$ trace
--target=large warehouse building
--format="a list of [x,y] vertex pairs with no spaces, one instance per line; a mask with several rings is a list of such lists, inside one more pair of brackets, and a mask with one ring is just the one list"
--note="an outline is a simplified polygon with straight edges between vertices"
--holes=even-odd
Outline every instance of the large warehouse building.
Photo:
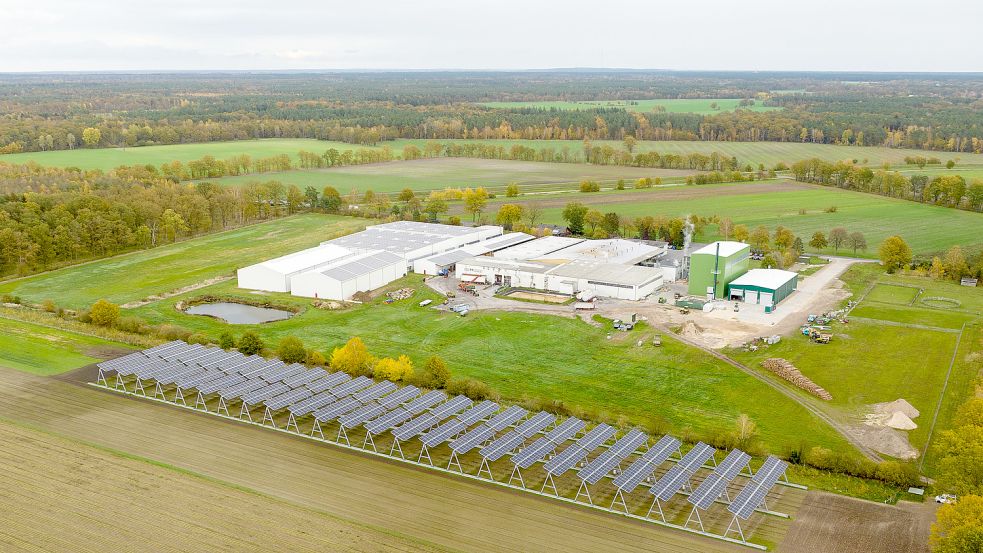
[[456,277],[463,281],[533,289],[572,295],[587,293],[597,296],[640,301],[663,285],[663,271],[657,267],[643,266],[664,253],[662,248],[638,242],[618,239],[606,240],[586,240],[551,236],[530,241],[487,255],[463,259],[456,263]]
[[326,299],[345,300],[356,292],[373,290],[402,277],[411,269],[417,260],[456,251],[466,247],[478,248],[475,252],[492,251],[492,247],[479,247],[483,242],[502,237],[503,229],[498,226],[465,227],[426,223],[400,221],[371,226],[360,232],[324,242],[319,246],[239,269],[237,273],[239,288],[277,292],[289,292],[293,295]]
[[727,241],[718,241],[693,251],[690,257],[689,270],[689,283],[688,290],[689,294],[714,299],[722,299],[726,297],[727,285],[748,271],[750,254],[750,246],[744,243]]

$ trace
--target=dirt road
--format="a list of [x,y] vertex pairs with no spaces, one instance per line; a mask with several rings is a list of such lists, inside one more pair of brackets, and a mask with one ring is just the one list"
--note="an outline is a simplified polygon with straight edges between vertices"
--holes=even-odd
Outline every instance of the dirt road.
[[[0,368],[0,417],[75,439],[165,463],[225,483],[249,489],[349,522],[354,521],[439,547],[467,551],[622,551],[691,552],[746,551],[741,547],[466,480],[334,448],[281,433],[219,419],[178,408],[133,399],[58,379],[47,379]],[[779,543],[788,525],[783,523],[763,533],[761,539]],[[180,502],[166,508],[182,508]]]

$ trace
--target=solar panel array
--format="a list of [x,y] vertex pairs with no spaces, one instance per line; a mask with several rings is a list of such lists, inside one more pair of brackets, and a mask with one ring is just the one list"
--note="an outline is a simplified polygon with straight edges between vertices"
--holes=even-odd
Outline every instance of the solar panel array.
[[763,465],[749,482],[745,486],[728,506],[727,510],[739,518],[745,520],[763,503],[764,499],[784,473],[789,464],[770,455]]
[[579,471],[578,476],[585,482],[592,485],[597,483],[602,478],[613,470],[618,464],[639,447],[647,441],[648,435],[634,428],[612,446],[588,464],[583,470]]
[[562,475],[588,456],[593,451],[615,434],[616,430],[607,424],[601,423],[594,428],[544,465],[547,472],[554,476]]
[[546,428],[555,421],[555,415],[542,411],[525,421],[512,431],[498,438],[480,450],[480,455],[489,462],[493,462],[520,446],[525,440]]
[[405,441],[414,437],[432,428],[446,418],[461,412],[468,407],[472,405],[472,401],[464,396],[459,395],[435,407],[429,412],[423,413],[395,427],[392,433],[395,438],[400,441]]
[[701,483],[687,499],[691,504],[700,509],[706,510],[724,493],[728,485],[751,459],[750,455],[742,451],[734,449],[727,456],[705,480]]
[[522,469],[528,468],[545,457],[548,453],[552,451],[561,443],[570,438],[584,428],[585,422],[572,417],[565,420],[545,435],[513,456],[511,460],[515,465]]
[[711,458],[714,452],[714,448],[702,442],[698,442],[678,463],[669,469],[650,489],[650,493],[660,500],[667,501],[681,489],[704,463]]

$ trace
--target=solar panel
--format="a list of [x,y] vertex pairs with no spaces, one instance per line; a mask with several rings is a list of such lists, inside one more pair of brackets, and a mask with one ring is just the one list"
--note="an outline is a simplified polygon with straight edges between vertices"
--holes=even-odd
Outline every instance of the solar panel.
[[273,361],[268,361],[254,370],[250,371],[248,374],[242,371],[246,376],[253,378],[258,377],[260,378],[274,376],[286,366],[281,360],[271,360]]
[[437,404],[446,399],[446,394],[438,390],[434,390],[415,399],[404,407],[407,411],[414,415],[419,413]]
[[421,442],[428,447],[435,447],[451,438],[466,429],[466,425],[459,419],[452,419],[442,424],[423,434],[420,438]]
[[551,413],[541,411],[518,426],[515,431],[524,437],[529,437],[541,431],[554,422],[556,417]]
[[353,394],[353,397],[364,404],[375,400],[386,394],[391,392],[397,388],[396,384],[390,381],[384,381]]
[[314,417],[320,422],[324,422],[332,420],[351,412],[363,405],[353,398],[349,397],[340,400],[321,408],[314,412]]
[[444,403],[439,405],[433,409],[432,414],[440,420],[461,412],[472,405],[472,401],[468,398],[462,395],[458,395]]
[[252,392],[261,388],[263,388],[268,385],[260,380],[244,380],[218,391],[220,396],[227,400],[233,399]]
[[681,461],[669,469],[664,476],[651,487],[650,492],[660,500],[667,501],[685,485],[691,477],[713,454],[714,448],[700,441],[683,457]]
[[545,438],[557,445],[570,438],[584,428],[586,424],[582,421],[572,417],[565,420],[559,425],[546,434]]
[[288,378],[303,374],[307,372],[305,367],[298,365],[291,365],[278,368],[276,371],[265,375],[263,377],[266,381],[271,383],[280,382]]
[[764,499],[784,473],[787,468],[787,463],[769,455],[765,463],[728,506],[727,509],[737,517],[746,520],[757,508],[763,504]]
[[327,376],[328,373],[323,368],[317,367],[284,379],[283,380],[284,383],[293,388],[310,383],[320,378]]
[[495,440],[480,450],[479,454],[490,462],[494,462],[523,443],[527,437],[521,434],[517,431],[513,431]]
[[366,423],[365,428],[371,434],[379,434],[394,427],[411,418],[414,414],[402,406]]
[[158,382],[162,384],[173,384],[179,380],[194,375],[202,375],[204,370],[199,367],[187,367],[183,370],[179,370],[165,377],[158,378]]
[[459,454],[464,454],[469,452],[495,435],[496,430],[488,425],[482,425],[470,430],[451,442],[450,448]]
[[551,460],[544,465],[545,470],[555,476],[561,475],[573,468],[576,464],[587,457],[589,453],[605,442],[611,436],[615,433],[615,428],[603,423],[596,426],[590,431]]
[[329,390],[332,395],[339,398],[351,395],[368,387],[373,385],[373,381],[365,376],[360,376],[352,380],[349,380]]
[[437,424],[441,419],[437,417],[434,413],[424,413],[396,427],[392,433],[397,440],[404,441],[416,436]]
[[383,397],[378,400],[379,404],[386,408],[386,410],[391,410],[417,396],[420,390],[414,386],[410,385],[398,389],[392,393]]
[[191,375],[180,379],[174,384],[178,387],[184,390],[188,390],[220,378],[226,378],[228,375],[216,369],[199,375]]
[[216,369],[228,366],[237,362],[245,356],[238,352],[225,352],[225,354],[217,356],[213,359],[206,362],[199,360],[198,364],[202,367],[208,369]]
[[498,403],[486,400],[479,404],[458,415],[458,419],[466,427],[474,424],[487,417],[499,409]]
[[269,399],[264,402],[267,407],[274,411],[281,409],[295,403],[299,402],[312,396],[314,392],[302,387],[290,390]]
[[290,390],[286,385],[279,383],[270,384],[242,396],[242,402],[251,405],[258,404],[275,396]]
[[338,399],[326,391],[318,393],[311,397],[301,401],[294,405],[290,405],[288,408],[292,414],[296,417],[305,415],[336,401]]
[[306,386],[315,393],[319,393],[330,389],[350,380],[350,376],[342,372],[335,372],[322,377],[307,384]]
[[515,423],[528,413],[527,411],[521,407],[513,405],[509,407],[505,410],[491,418],[486,424],[489,427],[496,431],[499,431]]
[[555,443],[543,436],[511,457],[511,461],[520,468],[524,469],[528,468],[538,461],[542,460],[546,455],[556,447]]
[[210,394],[247,380],[242,375],[234,374],[232,375],[226,375],[223,377],[197,386],[198,391],[203,394]]
[[695,490],[687,497],[687,501],[699,509],[706,510],[722,495],[727,486],[728,482],[721,474],[714,472],[707,476]]
[[344,416],[339,419],[340,424],[347,429],[356,427],[386,412],[386,408],[376,403],[364,405],[364,406]]
[[734,479],[737,475],[748,463],[751,459],[750,455],[738,449],[733,449],[727,456],[716,468],[714,472],[718,474],[728,482]]
[[577,474],[581,479],[589,484],[595,484],[602,478],[609,473],[625,458],[647,441],[647,435],[637,429],[633,429],[610,448],[595,459]]

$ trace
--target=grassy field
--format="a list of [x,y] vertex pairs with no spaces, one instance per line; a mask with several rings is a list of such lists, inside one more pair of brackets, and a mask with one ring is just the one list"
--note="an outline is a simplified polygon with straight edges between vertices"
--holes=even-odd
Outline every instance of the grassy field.
[[696,173],[689,170],[671,170],[577,164],[454,158],[433,158],[408,161],[312,170],[298,170],[273,174],[253,175],[220,178],[213,181],[226,185],[239,185],[251,181],[274,179],[301,187],[313,186],[319,190],[329,184],[344,194],[352,190],[394,193],[406,188],[421,191],[483,186],[493,193],[504,194],[507,184],[517,182],[525,192],[551,192],[577,190],[581,181],[587,179],[600,181],[612,187],[618,179],[625,179],[629,188],[635,180],[644,177],[661,178],[665,181],[684,181],[684,176]]
[[[918,255],[942,251],[956,244],[972,249],[983,246],[979,231],[983,226],[983,214],[958,210],[833,188],[777,181],[768,181],[763,183],[748,183],[658,188],[639,192],[632,190],[586,194],[580,193],[541,199],[544,210],[542,221],[561,224],[563,207],[569,201],[579,201],[603,212],[613,212],[632,217],[651,215],[683,216],[692,215],[729,217],[737,224],[743,224],[752,229],[759,225],[772,229],[779,225],[789,228],[806,243],[815,231],[827,232],[837,226],[864,233],[868,244],[867,252],[857,251],[858,255],[874,256],[881,241],[891,235],[900,234]],[[706,241],[718,238],[715,227],[711,226],[699,240]],[[535,198],[519,196],[519,204]],[[842,249],[838,253],[853,255],[852,250]],[[829,207],[837,207],[835,212],[825,212]],[[831,247],[822,253],[835,253]],[[491,204],[500,204],[503,200],[494,200]]]
[[321,153],[330,148],[341,150],[354,150],[361,147],[352,144],[306,139],[265,139],[229,142],[219,142],[122,148],[62,150],[45,152],[34,152],[0,155],[0,162],[19,163],[34,161],[42,165],[88,169],[110,170],[121,165],[150,164],[157,166],[175,160],[185,162],[202,158],[208,154],[220,160],[244,153],[258,159],[286,153],[296,160],[298,151],[303,150]]
[[[940,412],[934,436],[947,427],[955,410],[972,391],[972,382],[981,369],[970,354],[982,346],[983,296],[975,289],[913,276],[886,275],[874,264],[854,265],[843,277],[855,298],[865,298],[853,312],[849,325],[833,324],[833,342],[827,345],[814,344],[801,336],[792,336],[775,345],[763,348],[756,352],[731,351],[731,355],[752,366],[760,367],[761,360],[771,357],[787,358],[807,376],[831,393],[834,401],[820,403],[829,411],[844,417],[856,417],[866,412],[865,405],[905,398],[922,413],[915,421],[919,428],[909,432],[910,443],[921,452],[926,446],[935,410],[939,406]],[[919,294],[949,297],[964,302],[960,311],[920,307],[915,297]],[[924,468],[931,474],[934,457],[930,451]],[[948,375],[958,339],[960,350],[953,363],[952,374]],[[949,380],[945,398],[940,399],[947,376]],[[968,323],[960,340],[959,335],[964,323]]]
[[139,252],[119,256],[58,270],[0,284],[0,293],[16,294],[26,301],[39,302],[51,298],[61,307],[72,308],[86,307],[102,297],[121,304],[200,283],[209,279],[233,274],[235,269],[273,257],[316,245],[322,241],[363,229],[369,220],[317,214],[303,214],[275,221],[271,221]]
[[[732,111],[738,108],[741,99],[647,99],[643,100],[577,101],[541,101],[519,102],[484,102],[479,105],[494,108],[531,108],[565,110],[576,110],[602,108],[620,108],[632,112],[651,112],[657,107],[663,107],[667,113],[693,113],[704,115]],[[770,111],[782,109],[777,107],[764,106],[759,100],[753,105],[747,108],[752,111]]]
[[676,433],[690,430],[706,435],[730,431],[740,413],[748,413],[758,424],[764,440],[776,450],[800,443],[803,428],[811,440],[838,448],[850,448],[841,438],[798,406],[750,377],[700,351],[667,338],[664,348],[638,348],[633,344],[644,335],[622,335],[613,340],[605,340],[606,331],[576,319],[521,313],[491,312],[473,313],[465,318],[416,306],[424,298],[439,299],[438,295],[423,286],[420,276],[410,276],[389,287],[413,286],[419,291],[413,298],[388,305],[378,301],[341,311],[327,311],[310,308],[310,300],[277,294],[267,296],[305,310],[290,320],[255,326],[232,326],[215,319],[184,314],[174,309],[174,302],[204,293],[256,299],[256,295],[237,289],[231,281],[129,311],[155,323],[170,322],[216,337],[225,330],[240,333],[247,329],[256,331],[271,345],[286,336],[298,336],[310,347],[329,352],[352,336],[360,336],[375,354],[389,356],[406,353],[419,365],[434,353],[445,359],[456,375],[482,379],[511,399],[533,398],[558,399],[571,406],[614,417],[623,414],[640,423],[667,422]]
[[98,361],[127,349],[125,345],[94,337],[15,320],[0,317],[0,367],[7,367],[46,376],[69,371]]
[[[304,150],[320,153],[332,147],[341,150],[353,150],[364,146],[308,139],[265,139],[244,141],[155,146],[121,149],[116,148],[22,153],[0,155],[0,162],[21,163],[31,161],[50,166],[71,166],[83,168],[108,170],[120,165],[145,164],[157,165],[174,160],[188,161],[208,155],[221,159],[240,154],[263,157],[284,153],[296,157],[297,151]],[[853,159],[878,167],[884,163],[901,166],[904,157],[916,155],[939,158],[943,163],[951,158],[958,161],[957,167],[969,165],[983,166],[983,154],[952,153],[917,150],[801,143],[688,141],[640,141],[636,147],[636,152],[649,151],[677,154],[701,153],[708,154],[714,152],[737,157],[741,163],[764,164],[770,168],[779,162],[791,163],[803,159],[816,157],[830,161]],[[543,140],[486,140],[481,142],[509,148],[516,143],[533,148],[553,148],[558,152],[566,147],[571,153],[583,151],[583,144],[579,141]],[[408,143],[422,148],[428,140],[402,139],[380,144],[374,147],[389,146],[397,156]],[[609,145],[617,149],[624,148],[620,140],[594,141],[595,145]],[[475,140],[441,140],[440,142],[470,143]]]

